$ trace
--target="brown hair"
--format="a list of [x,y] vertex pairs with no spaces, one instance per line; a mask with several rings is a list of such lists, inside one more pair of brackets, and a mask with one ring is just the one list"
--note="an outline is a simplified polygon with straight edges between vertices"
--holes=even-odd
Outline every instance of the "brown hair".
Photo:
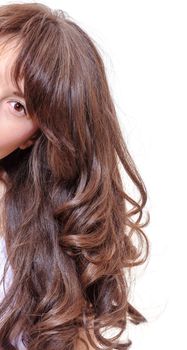
[[[24,92],[27,109],[31,118],[37,118],[40,128],[34,145],[26,149],[17,149],[0,161],[1,179],[6,185],[6,192],[4,198],[4,227],[7,256],[4,277],[10,263],[13,273],[13,280],[0,306],[0,344],[3,349],[18,349],[10,343],[22,332],[22,339],[28,350],[71,350],[75,349],[79,329],[85,329],[90,344],[96,349],[127,349],[133,342],[121,343],[117,340],[126,328],[128,319],[135,324],[148,321],[145,317],[129,303],[130,280],[129,276],[133,267],[144,263],[149,255],[149,243],[143,229],[149,222],[149,212],[146,221],[142,222],[143,209],[147,200],[146,188],[129,152],[122,134],[107,81],[104,64],[93,40],[62,10],[53,10],[41,3],[14,3],[0,6],[0,37],[7,39],[6,43],[16,39],[19,46],[18,54],[11,75],[14,82],[19,89],[19,79],[24,78]],[[140,193],[140,198],[137,202],[125,190],[119,168],[120,162]],[[116,327],[121,330],[114,338],[108,339],[101,335],[101,330]],[[133,241],[133,235],[138,237],[139,247]],[[89,334],[90,330],[94,333],[97,345]]]

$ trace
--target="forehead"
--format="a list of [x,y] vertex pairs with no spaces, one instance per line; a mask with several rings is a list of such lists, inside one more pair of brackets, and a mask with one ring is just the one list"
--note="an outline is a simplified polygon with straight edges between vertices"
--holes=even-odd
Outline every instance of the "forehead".
[[[11,79],[11,69],[14,62],[18,54],[19,49],[19,45],[17,40],[15,39],[7,40],[7,37],[5,38],[0,37],[0,82],[2,86],[7,85],[5,86],[13,85],[13,83]],[[23,81],[20,82],[21,86],[22,88],[23,86]]]
[[12,53],[18,49],[19,45],[19,43],[18,38],[12,37],[9,35],[5,35],[7,36],[0,36],[0,55],[3,55],[11,51]]

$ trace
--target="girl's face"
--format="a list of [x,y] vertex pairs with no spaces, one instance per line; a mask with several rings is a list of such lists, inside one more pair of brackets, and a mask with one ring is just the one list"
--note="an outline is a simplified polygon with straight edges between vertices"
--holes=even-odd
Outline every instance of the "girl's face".
[[[23,149],[30,146],[34,141],[31,139],[39,128],[38,124],[36,120],[31,119],[27,112],[24,97],[16,94],[19,93],[14,86],[11,81],[10,74],[10,69],[16,57],[16,52],[15,47],[13,50],[13,44],[9,43],[4,49],[0,49],[0,160],[18,148]],[[23,80],[21,83],[21,90],[23,94]],[[3,41],[0,39],[0,43]],[[14,43],[15,46],[15,40]]]

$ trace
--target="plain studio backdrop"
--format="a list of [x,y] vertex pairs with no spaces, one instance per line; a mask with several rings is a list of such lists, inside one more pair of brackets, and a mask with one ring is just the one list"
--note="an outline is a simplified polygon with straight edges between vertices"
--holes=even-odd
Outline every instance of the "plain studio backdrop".
[[[147,263],[140,268],[135,270],[136,281],[132,290],[131,303],[150,321],[145,324],[128,326],[129,338],[133,341],[131,350],[183,349],[186,342],[185,314],[187,305],[186,261],[187,257],[186,240],[187,233],[185,220],[186,216],[186,185],[187,171],[186,162],[187,144],[186,140],[187,100],[187,2],[178,0],[174,1],[158,0],[117,1],[101,0],[88,1],[84,0],[70,0],[58,1],[40,1],[54,8],[60,8],[65,11],[84,29],[88,32],[98,45],[105,63],[110,86],[120,122],[129,150],[146,185],[148,193],[147,208],[150,212],[151,220],[145,231],[150,241],[151,247],[151,254]],[[7,4],[11,1],[0,1],[0,4]]]

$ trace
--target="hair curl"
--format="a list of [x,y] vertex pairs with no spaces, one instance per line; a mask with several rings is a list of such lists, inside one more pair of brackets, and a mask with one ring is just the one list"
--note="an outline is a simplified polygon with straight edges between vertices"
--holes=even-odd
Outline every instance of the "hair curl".
[[[75,350],[79,336],[78,330],[85,330],[89,343],[96,349],[128,349],[133,342],[121,343],[117,340],[126,328],[128,319],[135,324],[148,320],[128,302],[130,284],[127,280],[132,268],[145,262],[149,254],[149,243],[143,229],[149,222],[149,212],[146,221],[142,223],[143,209],[147,200],[146,188],[129,152],[122,134],[107,81],[104,64],[93,40],[62,10],[52,9],[41,3],[14,3],[0,6],[0,38],[5,38],[5,46],[11,42],[16,42],[15,48],[19,48],[17,57],[11,71],[11,78],[19,90],[19,80],[24,78],[24,92],[27,109],[31,118],[37,118],[40,127],[34,145],[26,149],[17,149],[0,161],[1,180],[7,186],[3,199],[3,224],[7,255],[2,283],[10,265],[13,273],[12,283],[0,305],[0,344],[3,349],[17,349],[17,342],[12,346],[12,339],[18,339],[21,332],[23,342],[28,350]],[[125,192],[119,168],[120,161],[141,195],[138,202]],[[115,337],[107,339],[99,331],[116,327],[121,329]],[[134,233],[138,237],[139,249],[133,242]],[[95,337],[96,342],[91,335],[91,330]],[[128,210],[129,203],[133,208]]]

